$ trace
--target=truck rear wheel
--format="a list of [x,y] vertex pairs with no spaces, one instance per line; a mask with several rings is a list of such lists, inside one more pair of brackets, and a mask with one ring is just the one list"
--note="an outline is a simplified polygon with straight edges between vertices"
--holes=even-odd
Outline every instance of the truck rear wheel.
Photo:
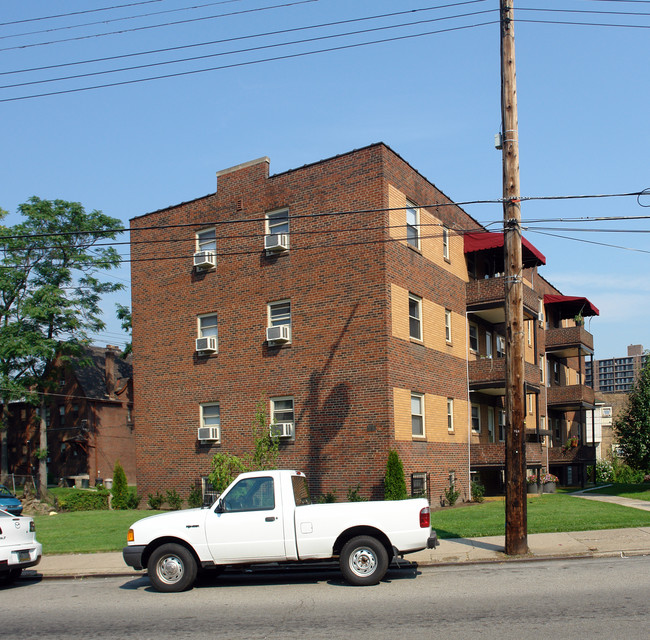
[[195,581],[197,573],[197,564],[191,552],[181,545],[171,543],[162,545],[151,554],[147,567],[150,580],[155,589],[162,592],[180,592],[191,588]]
[[384,576],[388,567],[388,554],[384,546],[375,538],[368,536],[358,536],[348,541],[343,547],[340,556],[340,567],[346,581],[352,585],[365,586],[377,584]]

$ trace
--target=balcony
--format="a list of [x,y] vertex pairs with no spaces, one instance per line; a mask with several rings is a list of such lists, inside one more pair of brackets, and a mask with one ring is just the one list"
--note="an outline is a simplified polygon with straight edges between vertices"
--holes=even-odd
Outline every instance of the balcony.
[[593,336],[582,326],[571,326],[573,327],[555,328],[549,328],[546,332],[546,352],[551,353],[557,357],[564,358],[584,354],[593,354]]
[[547,387],[547,406],[552,409],[556,410],[565,411],[583,408],[593,408],[595,400],[593,388],[584,385],[569,385],[565,386],[555,386]]
[[[466,299],[467,311],[480,317],[489,323],[496,324],[505,322],[505,289],[503,276],[484,279],[470,280],[466,285]],[[523,298],[524,316],[531,318],[537,318],[539,307],[539,299],[536,293],[524,283],[523,288]]]
[[549,464],[554,464],[593,463],[595,456],[593,445],[581,445],[577,447],[572,447],[567,449],[563,447],[555,447],[548,449],[548,456]]
[[[471,444],[470,449],[470,464],[472,468],[476,467],[503,466],[505,463],[505,443],[492,443],[490,444]],[[546,457],[542,450],[542,445],[538,443],[526,443],[526,462],[528,465],[541,464],[545,462]]]
[[[475,392],[479,391],[487,395],[494,395],[499,396],[505,394],[506,373],[505,362],[505,358],[481,358],[477,360],[469,362],[469,373],[470,391]],[[526,362],[524,370],[524,381],[527,386],[539,389],[540,385],[540,372],[538,367],[532,363]]]

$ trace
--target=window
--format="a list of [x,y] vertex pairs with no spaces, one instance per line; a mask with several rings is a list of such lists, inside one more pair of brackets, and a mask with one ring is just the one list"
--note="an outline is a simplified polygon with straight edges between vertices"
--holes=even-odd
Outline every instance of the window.
[[498,421],[499,441],[504,443],[505,439],[505,410],[499,410],[498,415]]
[[477,434],[481,432],[480,406],[473,404],[471,407],[471,426],[472,432]]
[[411,409],[412,431],[412,436],[414,437],[421,438],[425,436],[424,421],[424,398],[423,394],[413,393],[411,395]]
[[495,431],[494,408],[490,407],[487,414],[488,420],[488,437],[490,443],[494,443],[495,439]]
[[558,385],[560,384],[560,367],[558,362],[554,360],[553,365],[553,379],[555,384]]
[[278,397],[270,399],[270,403],[271,411],[270,415],[271,421],[270,430],[272,435],[283,437],[290,437],[294,435],[294,401],[292,397]]
[[217,315],[214,314],[199,316],[198,319],[198,337],[218,337],[218,330]]
[[218,323],[216,314],[208,314],[197,317],[197,331],[198,337],[196,343],[196,347],[197,351],[208,352],[212,351],[215,352],[218,350]]
[[220,405],[215,403],[200,404],[200,427],[205,428],[212,428],[216,430],[216,439],[220,441]]
[[450,344],[452,343],[452,313],[450,309],[445,309],[445,334],[446,342]]
[[410,337],[417,340],[422,340],[421,312],[422,306],[422,299],[415,295],[409,293],[409,329]]
[[532,344],[532,334],[533,322],[531,321],[526,321],[527,327],[527,337],[528,345],[531,346]]
[[454,408],[453,398],[447,398],[447,420],[448,432],[454,432],[454,425],[453,406]]
[[266,217],[266,229],[267,235],[278,234],[289,234],[289,211],[287,209],[276,212],[268,213]]
[[543,386],[545,383],[545,364],[544,366],[545,356],[540,354],[539,359],[540,378],[540,382]]
[[65,405],[59,405],[59,416],[61,420],[64,420],[65,418]]
[[443,256],[445,260],[450,261],[449,242],[449,230],[443,226],[442,231],[443,252]]
[[419,219],[419,209],[412,203],[407,200],[406,211],[406,221],[407,243],[418,250],[420,246]]
[[291,325],[291,304],[290,300],[280,300],[282,301],[273,302],[268,304],[268,326],[273,327],[283,325]]
[[478,331],[478,325],[471,323],[469,325],[469,347],[472,352],[478,353],[479,348]]
[[497,335],[496,340],[496,344],[497,358],[504,358],[506,350],[506,344],[505,337]]
[[528,413],[531,414],[533,413],[533,394],[527,394]]
[[486,357],[492,360],[493,356],[492,332],[488,331],[486,331]]
[[272,478],[268,477],[255,477],[253,478],[245,478],[236,483],[232,489],[228,492],[223,501],[223,508],[229,512],[261,510],[272,510],[275,508],[274,491],[274,482]]
[[211,252],[216,253],[216,232],[215,228],[211,228],[196,233],[196,252]]
[[427,489],[427,472],[417,472],[411,474],[411,496],[415,498],[416,497],[421,497],[428,498]]

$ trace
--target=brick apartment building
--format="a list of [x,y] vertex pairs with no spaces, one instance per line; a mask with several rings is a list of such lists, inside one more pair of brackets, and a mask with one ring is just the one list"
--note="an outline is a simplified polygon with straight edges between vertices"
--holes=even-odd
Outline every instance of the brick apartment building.
[[[334,490],[340,500],[359,483],[362,495],[381,499],[388,452],[396,448],[404,464],[409,490],[436,502],[452,481],[467,499],[472,471],[494,492],[499,491],[504,461],[503,429],[504,343],[503,236],[486,230],[382,142],[270,177],[268,157],[218,172],[217,192],[131,220],[133,330],[138,486],[140,494],[175,489],[184,495],[207,475],[215,452],[242,454],[251,449],[255,407],[262,398],[280,441],[280,465],[307,471],[315,496]],[[592,336],[574,322],[576,298],[565,297],[536,273],[545,258],[527,241],[524,248],[525,309],[528,339],[526,372],[528,453],[530,467],[560,470],[565,481],[580,477],[594,450],[584,444],[584,412],[593,407],[593,392],[584,386],[584,357],[593,353]],[[576,434],[579,447],[562,448]],[[584,315],[598,312],[590,303]]]
[[[129,482],[134,483],[136,479],[133,410],[133,389],[131,357],[121,358],[119,348],[110,345],[105,348],[90,346],[82,357],[72,359],[69,363],[56,365],[51,376],[59,385],[47,395],[45,419],[47,432],[48,483],[73,483],[94,485],[98,479],[112,478],[115,463],[118,459],[123,466]],[[37,476],[39,463],[36,454],[41,446],[39,409],[30,404],[17,402],[11,404],[8,416],[7,443],[9,473],[20,477]]]

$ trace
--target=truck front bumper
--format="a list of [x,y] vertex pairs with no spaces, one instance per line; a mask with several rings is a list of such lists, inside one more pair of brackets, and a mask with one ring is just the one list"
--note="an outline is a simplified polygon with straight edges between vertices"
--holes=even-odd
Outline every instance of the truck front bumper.
[[140,570],[144,568],[142,564],[142,556],[145,549],[145,545],[134,545],[132,546],[128,546],[123,548],[123,558],[126,564],[132,567],[137,570]]

